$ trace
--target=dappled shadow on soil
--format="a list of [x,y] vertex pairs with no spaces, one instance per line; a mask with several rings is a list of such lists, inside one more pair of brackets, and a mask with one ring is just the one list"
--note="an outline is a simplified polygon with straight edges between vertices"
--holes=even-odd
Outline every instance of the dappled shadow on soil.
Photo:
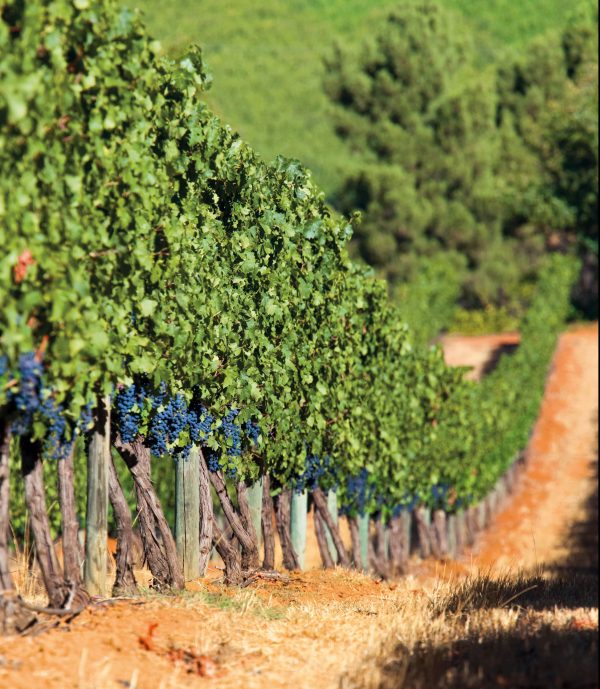
[[500,575],[495,572],[493,576],[481,575],[467,578],[455,584],[451,592],[437,607],[439,613],[462,613],[499,608],[516,608],[537,611],[551,611],[557,608],[564,610],[575,610],[581,608],[593,608],[598,606],[598,577],[586,572],[578,572],[571,576],[549,576],[540,569],[533,572],[509,572]]
[[597,443],[596,444],[596,456],[592,468],[594,488],[586,500],[582,515],[570,527],[568,536],[569,552],[563,560],[551,565],[549,569],[555,573],[565,575],[579,575],[584,574],[596,579],[596,593],[598,593],[598,566],[599,562],[598,543],[598,474]]
[[488,358],[483,366],[481,375],[484,376],[492,372],[496,367],[503,356],[515,353],[518,348],[518,343],[503,343],[492,350]]
[[556,630],[551,624],[542,624],[532,632],[530,619],[526,620],[522,630],[518,628],[509,632],[494,632],[483,636],[475,632],[461,639],[441,644],[426,643],[417,645],[410,654],[403,646],[398,646],[383,665],[378,689],[517,689],[595,689],[598,685],[597,653],[598,645],[597,629],[580,628],[581,624],[575,617],[569,628]]

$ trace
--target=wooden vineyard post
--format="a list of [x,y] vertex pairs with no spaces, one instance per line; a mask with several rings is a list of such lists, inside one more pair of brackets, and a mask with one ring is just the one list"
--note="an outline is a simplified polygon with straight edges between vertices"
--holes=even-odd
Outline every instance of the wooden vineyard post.
[[187,458],[179,458],[176,462],[175,521],[175,535],[177,555],[181,564],[185,582],[200,577],[200,517],[200,458],[198,448],[192,447]]
[[254,483],[247,487],[247,497],[252,521],[257,538],[259,547],[262,541],[262,535],[261,522],[262,512],[263,490],[263,480],[261,476]]
[[437,559],[447,557],[448,553],[447,530],[447,523],[446,514],[442,509],[433,510],[432,521],[430,528],[432,555]]
[[359,533],[361,553],[361,558],[363,569],[365,572],[369,569],[368,558],[369,550],[368,546],[369,542],[370,520],[370,517],[367,513],[359,516],[358,520],[359,524]]
[[455,537],[457,554],[462,554],[464,551],[466,546],[469,545],[468,541],[466,512],[463,510],[459,510],[455,516]]
[[431,515],[429,510],[423,506],[419,506],[414,510],[414,514],[417,527],[420,557],[424,559],[428,558],[432,553],[430,534]]
[[108,525],[108,502],[109,464],[111,460],[110,437],[110,396],[99,399],[95,415],[95,423],[89,443],[87,462],[88,475],[87,482],[86,531],[86,553],[84,573],[85,589],[92,595],[105,595],[107,591],[107,571],[108,551],[107,547]]
[[301,570],[305,569],[306,542],[307,522],[307,508],[308,498],[306,490],[299,494],[293,491],[291,502],[291,539],[293,548],[297,555],[299,565]]
[[408,565],[411,547],[411,533],[412,513],[407,510],[403,510],[398,517],[399,523],[399,539],[400,543],[399,556],[399,561],[400,571],[405,571]]
[[[338,517],[337,494],[333,491],[329,491],[327,494],[327,507],[331,515],[333,521],[337,526],[338,522]],[[338,555],[330,530],[326,527],[325,529],[327,544],[333,560],[334,564],[338,563]]]
[[477,512],[478,528],[479,531],[483,531],[487,526],[488,522],[487,517],[487,508],[485,499],[483,499],[477,504],[476,508]]
[[449,557],[455,559],[457,555],[457,519],[456,514],[448,514],[447,517],[447,539],[448,553]]

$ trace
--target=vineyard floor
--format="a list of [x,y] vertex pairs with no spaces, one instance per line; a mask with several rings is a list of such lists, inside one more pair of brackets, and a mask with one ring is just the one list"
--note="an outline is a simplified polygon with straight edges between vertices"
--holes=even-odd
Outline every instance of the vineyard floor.
[[[569,330],[559,341],[540,416],[528,447],[529,459],[519,487],[473,550],[456,563],[412,562],[412,574],[397,582],[378,582],[361,574],[313,569],[290,575],[288,581],[260,581],[246,589],[230,590],[217,583],[221,572],[212,565],[207,579],[192,583],[182,596],[149,595],[84,612],[74,622],[39,636],[0,640],[0,689],[88,689],[255,688],[350,689],[545,687],[590,689],[599,685],[595,668],[598,649],[597,469],[598,325]],[[499,346],[514,346],[518,340],[511,334],[509,341],[463,338],[444,343],[447,358],[458,364],[473,364],[483,370]],[[316,546],[310,539],[306,563],[316,566]],[[467,359],[469,350],[475,351],[476,359]]]

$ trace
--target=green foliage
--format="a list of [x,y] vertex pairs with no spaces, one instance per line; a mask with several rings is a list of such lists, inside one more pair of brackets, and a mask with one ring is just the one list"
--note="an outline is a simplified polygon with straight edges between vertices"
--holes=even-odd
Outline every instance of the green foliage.
[[472,480],[474,494],[480,497],[490,490],[519,450],[525,447],[538,413],[549,365],[556,346],[557,337],[569,313],[570,290],[579,268],[577,262],[565,256],[553,255],[546,263],[541,272],[538,287],[521,325],[521,343],[515,354],[502,358],[495,370],[482,381],[478,389],[474,415],[482,419],[480,434],[475,443],[476,453],[471,461],[476,473]]
[[[361,40],[365,34],[375,31],[388,12],[398,5],[398,0],[287,0],[228,0],[226,5],[220,0],[204,0],[200,5],[182,0],[122,0],[122,5],[141,8],[150,30],[162,43],[167,54],[175,56],[182,54],[190,43],[202,44],[214,81],[206,101],[268,160],[280,153],[299,159],[312,170],[317,181],[329,195],[337,188],[340,179],[355,162],[330,127],[328,102],[322,91],[323,60],[335,40],[345,45]],[[522,0],[518,5],[510,0],[483,2],[479,0],[444,0],[444,5],[460,14],[460,31],[476,31],[478,59],[487,63],[504,45],[521,45],[533,36],[563,25],[570,4],[559,0]]]
[[451,332],[460,333],[466,335],[479,335],[519,330],[521,317],[504,306],[498,306],[488,305],[484,309],[476,310],[465,309],[460,307],[456,309],[450,322],[449,329]]
[[[346,251],[352,227],[330,211],[309,173],[296,162],[280,158],[268,165],[204,104],[203,90],[207,80],[199,50],[194,48],[175,63],[160,58],[137,17],[108,0],[32,0],[5,4],[0,25],[0,199],[0,243],[7,250],[0,260],[0,352],[4,359],[0,392],[0,418],[10,423],[16,413],[9,398],[21,381],[10,377],[21,354],[36,351],[44,364],[45,386],[75,422],[83,403],[142,378],[151,386],[199,400],[218,419],[232,408],[239,409],[238,422],[258,421],[261,431],[259,445],[239,457],[227,455],[227,443],[213,436],[209,443],[243,479],[253,480],[260,472],[269,472],[276,487],[292,483],[304,470],[307,453],[330,458],[333,471],[322,479],[322,488],[339,487],[343,507],[390,513],[416,499],[430,503],[438,486],[448,484],[463,501],[483,490],[524,438],[513,430],[514,417],[498,411],[506,402],[500,378],[493,390],[464,382],[461,371],[446,366],[440,348],[414,347],[401,310],[388,301],[386,284],[349,260]],[[513,396],[518,372],[538,396],[554,335],[565,314],[539,297],[524,335],[543,348],[532,371],[506,369]],[[436,318],[444,320],[462,269],[454,255],[422,263],[423,279],[414,283],[435,305]],[[572,276],[557,256],[543,286],[561,306]],[[371,490],[363,505],[356,505],[346,480],[367,471]],[[514,405],[530,423],[536,400],[524,395]],[[172,489],[172,465],[163,471],[155,457],[154,478]],[[446,293],[429,287],[425,276],[450,275]],[[30,431],[40,438],[48,431],[38,419]],[[505,434],[504,444],[491,446],[490,438]],[[531,351],[515,361],[527,367]],[[142,435],[148,409],[142,410]],[[473,461],[481,474],[474,479]],[[418,99],[429,96],[416,88]]]
[[550,249],[572,250],[597,257],[597,105],[597,70],[594,23],[574,18],[562,32],[536,39],[522,52],[506,52],[498,62],[478,69],[472,41],[455,14],[432,2],[406,3],[391,13],[376,35],[358,49],[336,48],[328,60],[325,90],[336,108],[335,123],[337,134],[362,161],[351,170],[336,197],[337,206],[346,213],[358,207],[364,217],[356,232],[357,253],[393,283],[410,283],[420,258],[448,252],[465,254],[469,267],[462,282],[461,304],[468,307],[508,306],[509,298],[537,275],[542,255]]
[[415,262],[414,275],[410,281],[396,283],[392,290],[392,299],[398,306],[398,311],[403,321],[409,325],[413,342],[418,346],[424,346],[429,343],[455,319],[456,303],[460,294],[460,287],[466,268],[466,262],[460,254],[441,253],[434,256],[419,259]]

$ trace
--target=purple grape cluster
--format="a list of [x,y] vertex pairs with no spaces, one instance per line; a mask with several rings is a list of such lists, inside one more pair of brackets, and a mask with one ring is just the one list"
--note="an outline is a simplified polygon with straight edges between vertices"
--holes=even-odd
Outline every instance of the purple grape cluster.
[[245,426],[246,435],[252,446],[257,447],[260,435],[260,426],[255,422],[251,420],[247,420]]
[[356,508],[360,516],[365,516],[367,507],[373,496],[374,487],[369,482],[369,472],[364,467],[357,476],[351,476],[347,478],[346,487],[347,501],[348,503],[347,510],[350,510],[352,506]]
[[74,440],[73,438],[67,438],[67,424],[64,415],[64,409],[63,405],[57,405],[51,397],[43,399],[40,410],[47,423],[47,432],[44,442],[44,455],[56,460],[65,459],[70,453]]
[[213,417],[204,406],[200,406],[199,410],[190,409],[188,412],[188,422],[191,441],[197,444],[204,445],[208,440],[213,431]]
[[42,366],[33,352],[20,355],[18,367],[18,377],[19,385],[15,388],[9,390],[7,398],[14,406],[18,414],[12,425],[12,432],[18,435],[23,435],[29,430],[33,421],[33,415],[40,408],[42,389]]
[[431,496],[433,499],[433,503],[434,507],[439,508],[444,508],[447,504],[447,499],[450,486],[446,483],[439,483],[431,486]]
[[301,494],[305,490],[313,490],[319,486],[320,480],[324,477],[329,477],[329,482],[333,483],[332,491],[337,488],[337,479],[334,467],[329,456],[320,457],[314,454],[307,454],[304,471],[298,476],[292,479],[292,488],[297,494]]
[[231,409],[222,420],[221,428],[227,445],[226,453],[230,457],[239,457],[242,453],[242,443],[241,430],[239,425],[234,422],[239,413],[239,409]]
[[214,451],[210,450],[207,454],[207,466],[210,472],[215,473],[219,471],[221,467],[218,454]]
[[148,434],[149,445],[152,453],[156,456],[160,457],[168,452],[168,445],[176,443],[179,437],[187,427],[188,423],[188,409],[187,404],[182,395],[179,393],[169,399],[167,403],[152,416]]
[[[88,404],[82,411],[79,420],[75,424],[68,422],[63,404],[56,404],[52,391],[45,388],[43,377],[43,366],[33,353],[21,354],[19,359],[18,372],[14,377],[18,380],[19,386],[9,390],[7,397],[16,412],[11,431],[16,435],[22,435],[31,432],[34,417],[37,413],[45,424],[47,431],[42,444],[45,457],[58,460],[66,458],[71,451],[76,436],[90,427],[92,419],[92,405]],[[4,369],[3,373],[7,372],[6,358],[2,357]]]
[[78,430],[80,433],[84,433],[88,431],[91,427],[93,422],[93,406],[91,402],[88,402],[82,409],[78,423]]
[[138,435],[141,422],[141,411],[143,407],[144,401],[148,396],[144,386],[134,384],[123,388],[118,391],[114,401],[114,406],[116,413],[116,420],[121,438],[124,443],[130,443],[134,441]]
[[[115,398],[115,417],[116,425],[124,442],[131,442],[143,432],[149,448],[156,457],[170,453],[177,459],[188,457],[193,444],[205,445],[212,433],[214,418],[203,405],[194,400],[189,405],[183,395],[179,393],[169,397],[166,386],[163,382],[156,392],[152,392],[145,381],[139,381],[134,384],[120,389]],[[185,445],[176,446],[184,438]],[[235,430],[227,430],[235,437]],[[144,422],[144,413],[149,416]]]
[[414,495],[406,494],[404,501],[400,504],[395,506],[392,511],[392,515],[394,518],[399,516],[403,511],[412,512],[417,504],[418,502],[418,496]]

